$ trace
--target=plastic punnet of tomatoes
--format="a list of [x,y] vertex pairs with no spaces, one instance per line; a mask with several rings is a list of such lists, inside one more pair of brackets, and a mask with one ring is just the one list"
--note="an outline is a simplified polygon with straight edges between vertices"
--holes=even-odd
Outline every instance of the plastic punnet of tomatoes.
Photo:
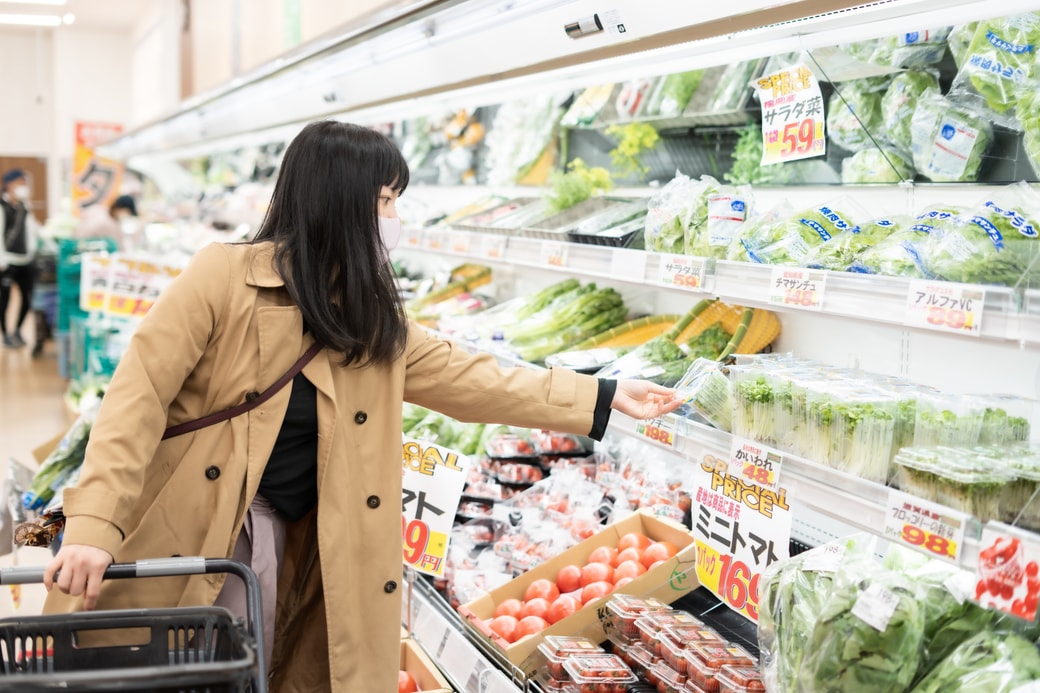
[[699,686],[692,678],[688,678],[684,686],[683,691],[685,693],[710,693]]
[[533,443],[529,437],[520,435],[516,433],[500,433],[489,439],[485,446],[485,454],[493,460],[505,460],[528,459],[537,460],[538,456]]
[[720,646],[725,646],[726,642],[716,631],[706,626],[672,626],[664,630],[658,641],[658,654],[667,664],[681,674],[687,674],[687,660],[684,651],[693,644],[714,644]]
[[545,472],[536,460],[499,461],[496,468],[495,477],[500,484],[521,484],[530,485],[542,480],[545,476]]
[[766,690],[761,674],[756,668],[728,665],[724,665],[719,671],[716,677],[719,683],[719,693],[742,693],[746,692],[761,693]]
[[683,688],[687,677],[662,661],[655,664],[652,670],[657,681],[655,685],[660,693],[683,693]]
[[757,664],[755,659],[744,650],[734,645],[727,645],[716,643],[696,643],[689,646],[683,653],[687,661],[687,676],[708,693],[718,693],[720,686],[717,676],[720,669],[726,665],[730,665],[754,668]]
[[538,430],[533,432],[531,437],[538,455],[557,457],[580,456],[587,456],[588,452],[580,438],[575,435],[545,430]]
[[570,657],[563,665],[580,693],[626,693],[629,684],[636,682],[638,678],[617,655],[609,654]]
[[635,625],[636,620],[644,614],[651,612],[662,612],[671,610],[670,606],[652,598],[643,598],[621,593],[615,595],[605,604],[608,611],[606,625],[621,636],[626,642],[630,643],[638,639],[639,632]]
[[562,683],[571,680],[563,665],[568,658],[593,654],[603,654],[604,650],[600,646],[586,638],[579,636],[569,636],[547,635],[537,648],[546,659],[546,670],[550,677]]
[[660,657],[660,652],[658,640],[663,635],[667,636],[664,632],[666,628],[677,625],[702,626],[703,622],[687,612],[679,610],[673,610],[664,612],[650,612],[639,617],[635,622],[635,626],[639,633],[640,642]]

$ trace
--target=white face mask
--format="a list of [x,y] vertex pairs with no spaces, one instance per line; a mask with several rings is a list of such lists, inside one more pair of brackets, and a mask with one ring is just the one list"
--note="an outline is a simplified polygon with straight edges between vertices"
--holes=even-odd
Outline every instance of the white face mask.
[[402,233],[402,225],[400,219],[395,217],[378,217],[379,232],[382,240],[388,254],[398,246]]
[[12,187],[12,196],[19,200],[26,201],[30,200],[31,192],[29,186],[23,184]]

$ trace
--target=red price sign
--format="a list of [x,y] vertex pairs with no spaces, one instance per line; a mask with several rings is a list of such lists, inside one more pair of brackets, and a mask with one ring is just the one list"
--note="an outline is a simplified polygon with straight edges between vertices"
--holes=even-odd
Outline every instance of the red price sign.
[[983,529],[976,574],[975,600],[983,606],[1000,610],[1031,622],[1035,621],[1040,601],[1040,545],[1036,540],[1036,535],[1001,523],[988,522]]
[[704,280],[706,269],[704,259],[679,255],[662,255],[660,260],[659,281],[662,285],[689,290],[703,290]]
[[[785,125],[781,134],[780,156],[784,159],[794,159],[801,158],[805,155],[811,153],[816,145],[817,133],[816,122],[810,117],[796,123],[792,122]],[[819,134],[822,138],[822,128]]]
[[745,562],[730,555],[721,553],[699,539],[696,543],[697,551],[697,573],[700,584],[719,596],[729,607],[743,614],[752,620],[757,621],[758,616],[760,572],[756,572]]
[[781,452],[752,441],[734,438],[731,446],[730,457],[730,474],[746,482],[773,489],[777,488],[779,476],[783,461],[783,456]]
[[984,289],[965,285],[918,280],[911,282],[908,290],[905,320],[906,324],[944,332],[977,336],[981,333],[981,326],[985,294]]
[[817,311],[821,310],[826,280],[826,273],[821,271],[778,266],[773,268],[770,283],[770,302],[776,305]]
[[943,536],[910,524],[905,524],[900,533],[900,539],[905,543],[911,546],[918,547],[929,553],[941,558],[952,558],[957,555],[958,547],[957,543]]
[[963,543],[968,516],[962,512],[892,489],[889,493],[888,508],[884,531],[887,538],[904,544],[934,557],[957,563]]
[[675,445],[675,437],[672,423],[663,419],[656,419],[646,422],[640,422],[637,426],[637,433],[649,439],[671,447]]
[[552,267],[565,267],[567,258],[567,248],[565,243],[553,241],[544,241],[540,248],[540,257],[542,264]]
[[430,529],[428,524],[422,520],[414,519],[409,522],[402,516],[403,558],[405,563],[413,567],[418,565],[426,555],[430,537]]

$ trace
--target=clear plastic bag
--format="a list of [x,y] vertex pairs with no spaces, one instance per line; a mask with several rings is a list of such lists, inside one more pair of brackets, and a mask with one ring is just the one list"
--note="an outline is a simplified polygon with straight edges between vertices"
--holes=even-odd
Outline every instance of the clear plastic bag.
[[917,172],[936,182],[976,181],[984,158],[993,138],[992,125],[990,121],[968,105],[956,104],[944,97],[936,90],[927,90],[921,95],[911,121],[911,147],[914,165]]

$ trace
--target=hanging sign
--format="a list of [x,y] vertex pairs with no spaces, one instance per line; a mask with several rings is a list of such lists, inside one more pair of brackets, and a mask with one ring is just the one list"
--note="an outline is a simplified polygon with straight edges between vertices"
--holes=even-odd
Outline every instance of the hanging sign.
[[402,515],[403,561],[406,565],[424,573],[437,577],[443,576],[448,548],[448,541],[465,481],[469,457],[430,442],[407,439],[403,442]]
[[761,77],[755,84],[761,105],[764,145],[761,165],[767,165],[825,155],[824,109],[821,91],[814,73],[802,63]]
[[181,266],[153,260],[152,258],[117,253],[110,256],[108,283],[105,298],[101,310],[110,315],[122,317],[142,317],[152,306],[160,294],[182,270]]
[[100,205],[107,209],[119,194],[124,168],[119,162],[96,155],[95,148],[113,139],[122,133],[122,126],[117,124],[94,122],[77,122],[75,126],[74,151],[72,169],[72,207],[74,216],[79,216],[85,208],[95,205]]

